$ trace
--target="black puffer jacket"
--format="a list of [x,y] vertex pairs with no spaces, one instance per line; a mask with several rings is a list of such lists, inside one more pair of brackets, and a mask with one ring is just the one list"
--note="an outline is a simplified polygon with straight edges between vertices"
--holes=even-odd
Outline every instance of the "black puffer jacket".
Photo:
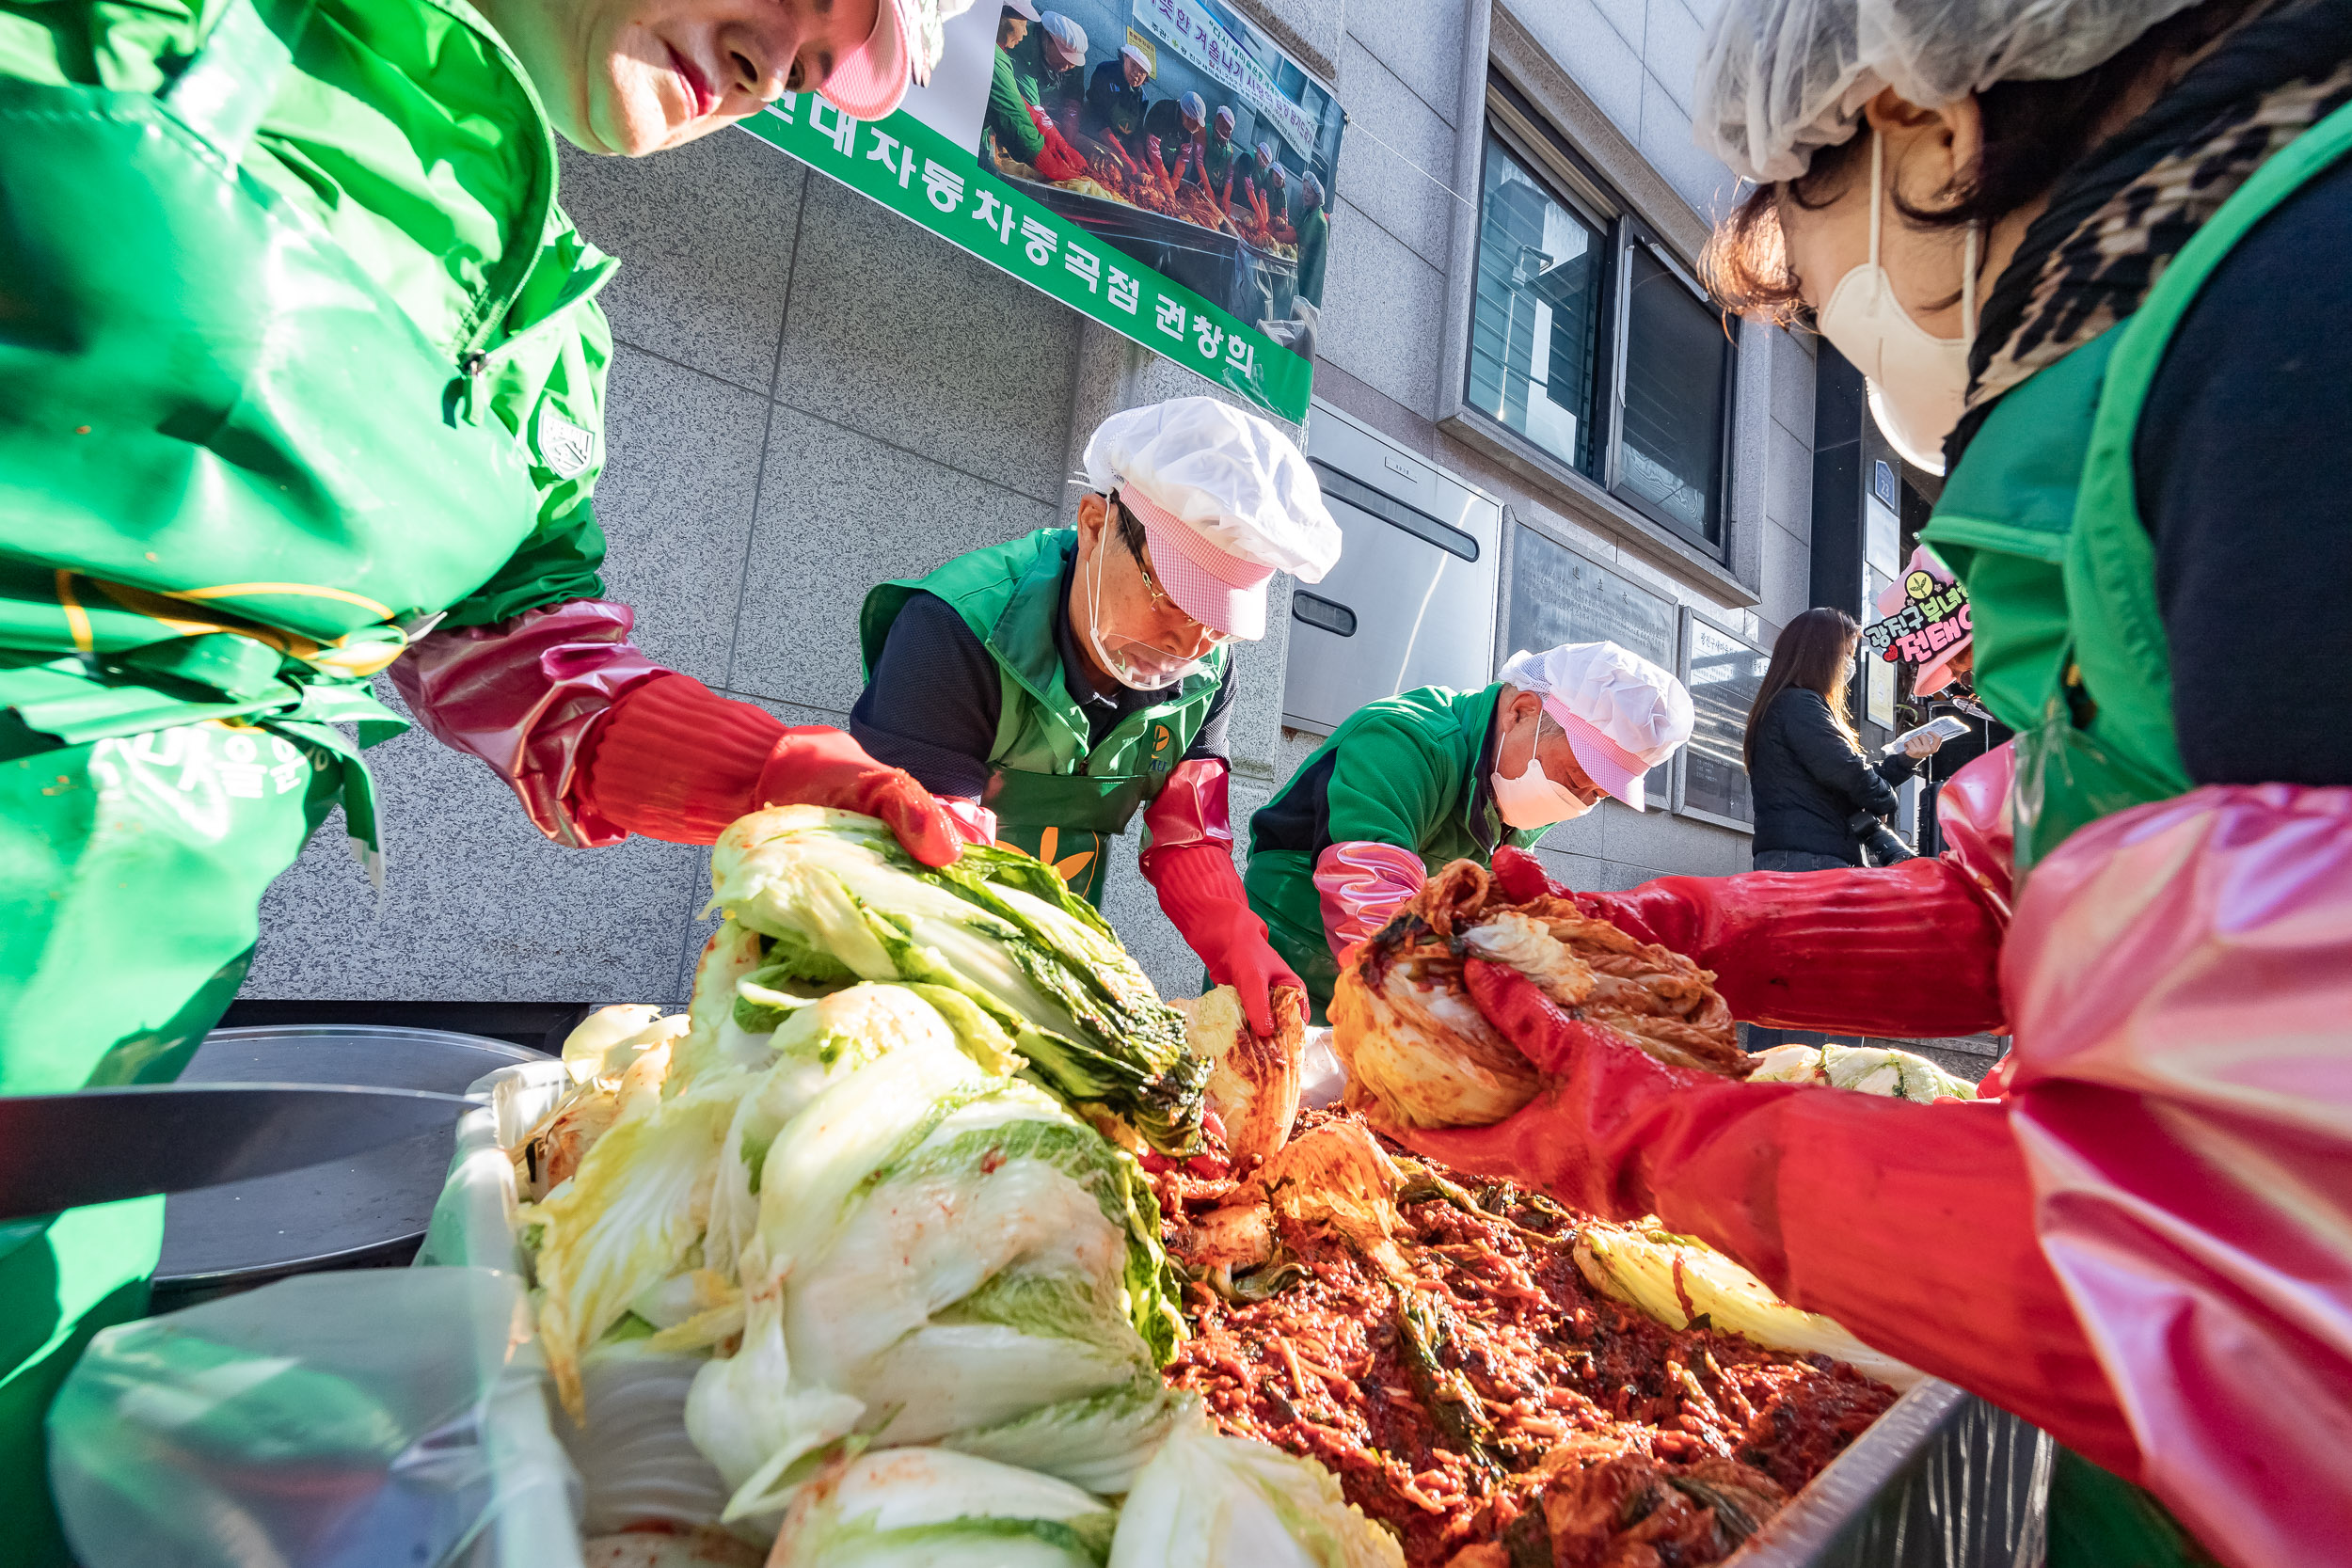
[[1791,850],[1836,856],[1857,865],[1863,863],[1859,843],[1845,824],[1857,810],[1890,816],[1898,808],[1893,787],[1910,778],[1916,765],[1904,755],[1868,763],[1838,728],[1822,695],[1794,686],[1779,694],[1762,718],[1755,738],[1751,785],[1756,819],[1753,851]]

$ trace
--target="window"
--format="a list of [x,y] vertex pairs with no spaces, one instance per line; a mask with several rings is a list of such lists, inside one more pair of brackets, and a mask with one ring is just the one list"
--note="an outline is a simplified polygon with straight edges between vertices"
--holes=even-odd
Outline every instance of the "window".
[[1658,509],[1678,530],[1712,544],[1720,542],[1726,417],[1728,412],[1727,341],[1719,315],[1643,243],[1630,248],[1624,414],[1621,448],[1622,485]]
[[1543,135],[1515,93],[1497,82],[1486,150],[1465,404],[1601,487],[1634,512],[1722,557],[1734,350],[1719,313],[1641,221],[1625,211],[1572,156]]
[[1486,155],[1468,402],[1590,475],[1597,478],[1593,433],[1605,232],[1553,198],[1507,149],[1490,139]]

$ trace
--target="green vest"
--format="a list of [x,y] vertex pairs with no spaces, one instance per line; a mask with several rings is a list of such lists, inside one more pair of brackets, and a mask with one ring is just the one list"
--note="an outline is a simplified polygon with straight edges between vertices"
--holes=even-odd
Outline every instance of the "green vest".
[[2352,148],[2352,105],[2338,109],[2264,165],[2180,251],[2136,313],[2005,395],[1953,471],[1923,536],[1966,585],[1973,609],[1975,687],[1989,707],[2019,735],[2016,857],[2021,875],[2081,826],[2106,815],[2192,788],[2175,739],[2169,646],[2155,594],[2153,545],[2137,510],[2131,453],[2145,397],[2175,329],[2213,270],[2265,215]]
[[1157,794],[1205,722],[1232,653],[1223,645],[1210,653],[1206,671],[1172,686],[1162,698],[1122,718],[1099,743],[1090,745],[1088,719],[1067,688],[1056,631],[1064,610],[1064,581],[1078,539],[1073,530],[1041,530],[1018,539],[961,555],[922,578],[886,581],[868,593],[859,626],[866,673],[869,681],[892,624],[914,593],[927,592],[952,605],[995,661],[1001,683],[999,721],[989,757],[991,776],[982,803],[996,813],[1000,841],[1037,855],[1060,872],[1073,888],[1100,906],[1106,834],[1122,833],[1139,807]]
[[[1333,843],[1368,841],[1393,845],[1420,854],[1429,873],[1463,857],[1486,864],[1497,843],[1531,847],[1545,831],[1507,829],[1474,774],[1490,733],[1501,685],[1469,693],[1430,686],[1371,703],[1349,717],[1302,765],[1274,800],[1279,803],[1336,752],[1324,798],[1327,831]],[[1322,924],[1320,892],[1313,883],[1315,854],[1298,849],[1261,849],[1254,832],[1245,881],[1252,911],[1266,922],[1272,944],[1305,983],[1318,1014],[1327,1003],[1338,970]]]

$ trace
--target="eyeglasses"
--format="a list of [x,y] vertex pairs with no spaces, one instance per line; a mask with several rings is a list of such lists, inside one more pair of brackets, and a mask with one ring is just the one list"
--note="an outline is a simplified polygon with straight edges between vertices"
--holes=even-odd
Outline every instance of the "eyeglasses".
[[1128,552],[1136,562],[1143,583],[1155,610],[1171,610],[1192,628],[1195,639],[1207,638],[1206,646],[1213,647],[1229,644],[1239,640],[1235,634],[1216,630],[1197,620],[1165,591],[1144,549],[1129,543],[1128,530],[1120,524],[1120,519],[1134,519],[1139,531],[1142,524],[1120,500],[1115,491],[1107,499],[1118,515],[1105,521],[1117,528],[1122,543],[1128,543]]

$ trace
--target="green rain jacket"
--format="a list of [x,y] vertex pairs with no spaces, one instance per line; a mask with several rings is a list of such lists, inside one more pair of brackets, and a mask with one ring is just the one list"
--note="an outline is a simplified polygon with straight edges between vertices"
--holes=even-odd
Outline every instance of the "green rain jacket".
[[1327,1003],[1338,969],[1324,930],[1319,892],[1313,881],[1316,860],[1331,844],[1375,841],[1417,853],[1431,873],[1458,858],[1486,863],[1499,843],[1531,847],[1544,830],[1513,830],[1502,823],[1481,776],[1501,689],[1500,683],[1471,693],[1429,686],[1369,704],[1344,721],[1266,807],[1253,816],[1246,884],[1252,911],[1265,921],[1273,946],[1305,983],[1318,1009]]
[[993,55],[992,84],[983,119],[984,130],[993,135],[997,147],[1005,155],[1033,165],[1044,146],[1043,137],[1027,111],[1027,105],[1038,102],[1041,58],[1036,48],[1037,36],[1034,32],[1012,50],[998,47]]
[[[0,191],[17,222],[0,228],[0,705],[71,743],[226,714],[358,718],[398,728],[360,685],[437,614],[445,626],[486,625],[543,605],[597,595],[604,543],[588,500],[602,457],[602,389],[612,340],[594,297],[616,265],[584,242],[556,205],[556,145],[532,87],[501,40],[463,0],[0,0]],[[110,203],[105,223],[72,223],[75,201]],[[285,268],[254,277],[257,257]]]

